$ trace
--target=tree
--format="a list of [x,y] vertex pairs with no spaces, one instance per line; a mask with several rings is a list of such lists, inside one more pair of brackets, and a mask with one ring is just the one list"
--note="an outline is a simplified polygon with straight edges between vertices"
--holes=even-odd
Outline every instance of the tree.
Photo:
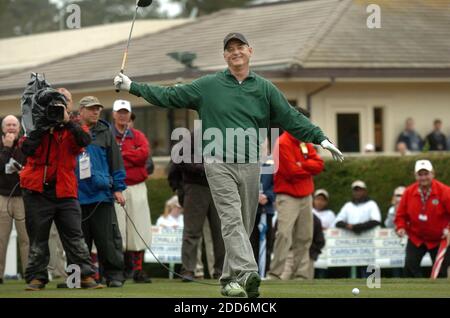
[[56,23],[58,15],[58,11],[56,6],[47,0],[0,0],[0,38],[37,33],[47,31],[58,30],[58,24]]
[[[70,4],[74,3],[79,5],[81,10],[81,27],[125,21],[128,21],[132,19],[135,11],[136,0],[86,0],[80,1],[68,0],[64,0],[63,8]],[[150,7],[143,8],[139,8],[138,12],[137,19],[148,18],[162,18],[158,12],[159,3],[155,0]]]
[[171,2],[178,3],[182,4],[183,10],[180,16],[189,16],[194,9],[198,10],[197,15],[205,15],[222,9],[236,7],[242,7],[246,5],[251,4],[255,0],[223,0],[219,1],[203,0],[171,0]]
[[[0,0],[0,38],[10,37],[59,30],[61,26],[65,27],[65,20],[69,14],[64,9],[70,4],[78,4],[81,10],[81,27],[124,21],[128,21],[132,19],[135,9],[136,0],[62,0],[58,1],[59,7],[54,3],[47,0]],[[137,19],[152,18],[162,18],[158,12],[159,2],[155,1],[150,7],[139,9]]]

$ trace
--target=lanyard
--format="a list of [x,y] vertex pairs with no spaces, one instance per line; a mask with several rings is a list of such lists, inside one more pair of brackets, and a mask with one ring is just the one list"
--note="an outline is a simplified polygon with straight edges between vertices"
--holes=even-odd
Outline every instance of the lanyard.
[[125,140],[126,136],[128,132],[128,127],[124,132],[120,142],[118,144],[120,150],[122,151],[122,146]]
[[421,213],[424,214],[425,214],[426,210],[426,203],[428,200],[430,196],[431,192],[431,186],[424,195],[423,191],[419,188],[419,191],[421,199],[422,205],[422,209]]

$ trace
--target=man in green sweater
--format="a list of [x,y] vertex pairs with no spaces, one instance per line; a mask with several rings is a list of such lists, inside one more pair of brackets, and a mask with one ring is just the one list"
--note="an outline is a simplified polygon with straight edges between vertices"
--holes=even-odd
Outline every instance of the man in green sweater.
[[[241,33],[229,33],[224,40],[224,58],[228,66],[226,70],[202,77],[188,84],[165,87],[134,82],[122,73],[115,77],[114,84],[118,87],[144,99],[154,105],[167,108],[187,108],[197,110],[202,121],[205,168],[206,175],[210,186],[214,202],[221,220],[223,237],[226,251],[222,275],[220,279],[222,296],[258,298],[260,281],[257,264],[254,258],[249,238],[254,225],[258,203],[260,164],[253,159],[259,157],[258,149],[263,140],[257,136],[245,138],[245,146],[238,147],[234,142],[235,135],[230,136],[230,130],[238,131],[237,138],[242,137],[242,130],[257,132],[261,129],[267,129],[272,124],[279,125],[300,140],[320,145],[331,152],[335,160],[342,161],[344,156],[325,136],[320,128],[314,125],[305,117],[291,106],[281,92],[269,81],[251,71],[249,65],[253,50],[246,38]],[[222,162],[213,160],[205,152],[215,142],[215,159],[222,158]],[[211,130],[226,137],[222,142],[216,138],[208,143],[211,138],[207,138]]]

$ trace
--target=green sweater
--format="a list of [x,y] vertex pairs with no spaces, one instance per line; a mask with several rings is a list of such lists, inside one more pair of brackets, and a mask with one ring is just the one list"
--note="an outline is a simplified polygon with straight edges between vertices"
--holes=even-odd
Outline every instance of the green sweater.
[[[232,135],[227,139],[227,130],[241,128],[234,131],[236,135],[242,136],[244,131],[253,128],[256,133],[251,137],[256,136],[260,129],[268,129],[270,124],[281,127],[299,140],[319,144],[326,139],[321,129],[310,122],[308,118],[302,115],[291,106],[281,92],[271,82],[256,74],[251,71],[247,78],[240,84],[227,68],[226,70],[202,77],[189,84],[185,84],[167,87],[131,82],[130,93],[143,98],[153,105],[168,108],[189,108],[197,111],[202,122],[203,133],[210,128],[217,128],[223,135],[223,144],[216,138],[217,146],[216,151],[222,148],[225,154],[227,144],[233,141]],[[245,149],[235,140],[235,146],[227,148],[226,156],[230,156],[236,160],[245,160],[245,162],[253,162],[254,154],[251,150],[256,149],[259,155],[259,146],[264,138],[254,138],[245,138]],[[203,140],[204,154],[209,142]]]

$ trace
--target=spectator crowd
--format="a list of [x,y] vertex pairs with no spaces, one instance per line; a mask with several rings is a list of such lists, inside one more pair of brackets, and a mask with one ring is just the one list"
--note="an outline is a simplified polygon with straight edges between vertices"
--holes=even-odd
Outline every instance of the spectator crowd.
[[[113,106],[113,124],[99,118],[104,107],[97,97],[87,96],[79,101],[78,114],[67,118],[62,126],[45,133],[37,130],[25,137],[20,137],[20,123],[15,116],[6,116],[2,122],[2,139],[0,145],[0,284],[3,280],[7,245],[13,221],[18,232],[21,262],[28,290],[42,290],[50,279],[68,276],[64,269],[66,264],[80,264],[82,277],[81,288],[121,287],[128,278],[137,283],[152,283],[143,266],[143,256],[151,241],[151,224],[146,184],[151,165],[149,143],[145,136],[133,127],[131,104],[125,100],[117,100]],[[420,262],[427,251],[434,262],[441,241],[449,240],[450,208],[450,188],[434,178],[434,168],[429,160],[417,160],[414,172],[416,182],[410,185],[400,185],[393,190],[391,205],[383,222],[377,202],[369,196],[370,185],[361,180],[354,180],[349,187],[349,199],[337,214],[328,208],[332,191],[314,188],[314,177],[324,170],[324,162],[311,143],[302,142],[285,131],[276,142],[279,152],[273,157],[269,155],[260,168],[270,168],[271,173],[261,174],[256,218],[250,240],[260,277],[273,280],[286,279],[304,280],[327,277],[327,270],[313,268],[325,244],[324,229],[338,228],[358,234],[382,226],[394,229],[399,237],[407,237],[405,268],[393,270],[393,276],[422,277]],[[156,220],[156,227],[183,229],[181,274],[183,283],[207,276],[217,279],[221,277],[226,256],[219,217],[211,194],[203,163],[177,164],[170,162],[168,180],[174,195],[166,201],[163,214]],[[405,129],[398,138],[397,149],[402,152],[427,150],[440,151],[449,150],[440,119],[434,121],[434,130],[423,139],[414,129],[413,119],[407,119]],[[60,88],[53,95],[69,112],[74,106],[70,92]],[[447,250],[440,274],[446,276],[450,258]],[[77,191],[70,190],[62,182],[78,186]],[[36,175],[35,166],[42,167],[42,174]],[[65,174],[63,181],[57,178],[57,171]],[[358,276],[364,276],[364,267],[358,269]],[[304,110],[297,108],[302,114],[308,116]],[[61,157],[66,146],[66,157]],[[65,282],[57,287],[68,287]]]

